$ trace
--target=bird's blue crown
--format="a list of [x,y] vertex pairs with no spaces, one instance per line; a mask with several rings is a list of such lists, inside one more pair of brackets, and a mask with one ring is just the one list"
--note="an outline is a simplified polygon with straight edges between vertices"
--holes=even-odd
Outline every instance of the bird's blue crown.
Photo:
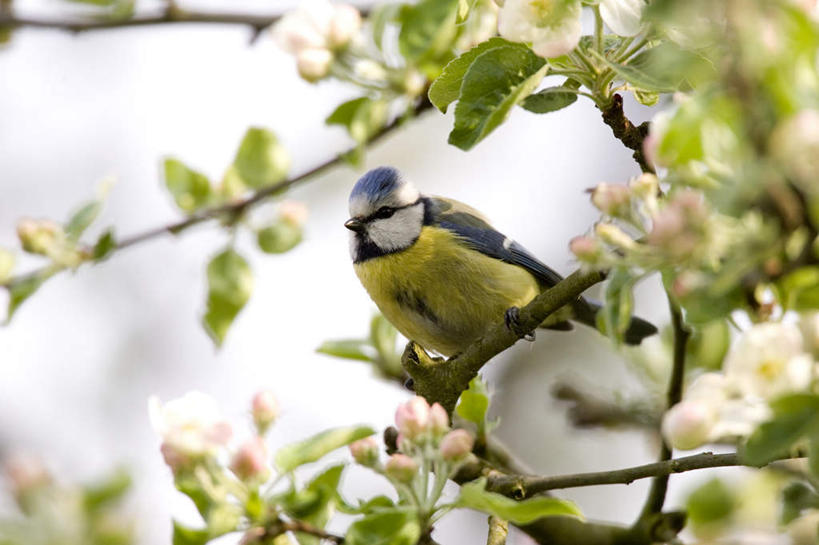
[[355,185],[350,195],[350,201],[363,198],[370,202],[376,202],[384,199],[404,184],[399,172],[395,168],[389,167],[379,167],[369,171],[362,176]]

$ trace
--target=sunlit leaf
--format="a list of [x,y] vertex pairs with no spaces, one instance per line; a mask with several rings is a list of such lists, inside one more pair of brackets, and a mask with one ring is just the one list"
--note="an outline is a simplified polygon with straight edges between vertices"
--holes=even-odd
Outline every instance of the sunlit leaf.
[[415,4],[407,4],[403,6],[399,18],[401,25],[398,41],[401,54],[410,61],[417,61],[440,56],[448,50],[456,31],[455,22],[458,10],[458,0],[422,0]]
[[729,522],[729,518],[737,507],[737,499],[732,490],[728,488],[722,480],[714,478],[701,485],[690,494],[686,502],[686,508],[690,523],[695,527],[699,527],[721,523],[725,524]]
[[544,76],[548,67],[544,60],[529,50],[514,46],[504,46],[491,49],[479,55],[469,67],[464,77],[458,103],[455,110],[455,125],[449,136],[449,142],[463,150],[469,150],[505,120],[513,106],[520,102],[536,88]]
[[302,465],[316,461],[332,451],[362,438],[367,437],[375,433],[373,429],[367,426],[352,426],[327,430],[304,440],[286,446],[279,449],[275,456],[275,463],[281,472],[286,473]]
[[277,220],[272,224],[257,231],[257,243],[260,249],[266,253],[273,254],[279,254],[284,253],[292,249],[302,241],[302,227],[289,221]]
[[247,186],[256,188],[277,183],[285,178],[290,166],[289,154],[279,142],[274,133],[268,129],[257,127],[251,127],[246,132],[240,145],[233,163],[237,173]]
[[785,395],[770,403],[774,415],[770,420],[761,424],[749,438],[740,453],[744,461],[751,465],[763,465],[783,455],[799,440],[806,436],[812,436],[819,433],[819,396],[812,394],[800,394]]
[[470,381],[468,389],[463,392],[460,397],[455,410],[457,414],[466,420],[475,423],[479,429],[483,429],[490,402],[487,386],[479,375]]
[[358,339],[344,339],[340,340],[333,340],[325,341],[317,350],[317,352],[336,357],[355,360],[371,362],[376,356],[374,348],[368,340]]
[[99,214],[102,208],[102,203],[99,201],[93,201],[84,205],[74,213],[66,224],[64,229],[68,239],[72,241],[77,241],[85,230],[90,226]]
[[94,246],[92,256],[95,261],[101,261],[110,255],[110,253],[116,249],[117,245],[112,229],[108,229],[99,237]]
[[370,514],[352,524],[349,528],[345,537],[344,545],[415,545],[420,537],[421,531],[416,512],[409,510],[395,510]]
[[190,212],[208,203],[211,197],[211,186],[207,176],[188,167],[179,160],[172,158],[166,158],[164,162],[164,175],[166,187],[170,192],[179,208],[186,212]]
[[482,478],[463,485],[457,503],[458,507],[466,507],[487,513],[517,524],[527,524],[544,517],[551,516],[569,516],[582,518],[581,512],[572,502],[551,497],[536,497],[520,501],[515,500],[499,494],[486,491],[486,479]]
[[206,330],[217,346],[222,344],[229,328],[250,297],[253,286],[253,279],[250,267],[244,258],[230,247],[212,258],[207,268],[208,289],[207,308],[203,321]]
[[560,110],[576,102],[578,96],[575,91],[577,87],[570,81],[560,86],[550,87],[541,90],[528,96],[520,105],[525,109],[534,113],[548,113]]
[[211,538],[211,533],[206,529],[194,529],[184,526],[176,521],[173,521],[173,530],[172,545],[205,545]]

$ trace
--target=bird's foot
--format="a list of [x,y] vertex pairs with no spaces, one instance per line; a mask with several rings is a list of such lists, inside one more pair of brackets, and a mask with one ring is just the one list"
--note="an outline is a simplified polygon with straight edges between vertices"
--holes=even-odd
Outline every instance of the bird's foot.
[[520,309],[514,306],[507,309],[504,316],[506,327],[520,338],[522,338],[530,342],[535,341],[535,335],[534,331],[524,331],[520,323]]

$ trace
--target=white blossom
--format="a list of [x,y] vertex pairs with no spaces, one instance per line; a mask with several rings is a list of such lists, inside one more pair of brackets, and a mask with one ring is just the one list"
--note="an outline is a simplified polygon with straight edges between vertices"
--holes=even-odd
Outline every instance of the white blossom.
[[216,402],[212,397],[197,391],[193,391],[163,404],[156,395],[148,399],[149,416],[152,426],[162,440],[163,454],[175,459],[210,455],[215,453],[231,439],[232,427],[223,417]]
[[329,72],[333,57],[332,53],[329,50],[321,48],[312,48],[299,51],[296,57],[297,69],[300,76],[310,82],[314,82],[326,76]]
[[725,360],[723,368],[727,379],[740,395],[768,399],[788,392],[804,390],[810,385],[813,371],[813,361],[811,356],[804,353],[802,337],[796,325],[769,322],[755,325],[742,335]]
[[717,420],[716,410],[709,401],[704,399],[694,400],[685,400],[673,406],[664,416],[662,426],[662,433],[669,445],[677,449],[689,450],[704,444],[710,440],[713,427]]
[[359,12],[355,7],[348,5],[334,5],[326,0],[310,0],[300,4],[299,8],[286,14],[272,28],[273,37],[277,44],[285,50],[295,55],[306,49],[333,49],[345,46],[358,32],[361,26],[361,17]]
[[498,16],[498,30],[501,36],[511,41],[522,42],[531,42],[533,51],[540,56],[548,58],[563,55],[572,51],[578,44],[582,31],[580,18],[582,10],[580,0],[506,0],[500,10]]
[[642,11],[646,4],[644,0],[601,0],[599,7],[601,16],[606,25],[616,34],[622,36],[633,36],[639,33],[641,28],[640,22],[642,15]]

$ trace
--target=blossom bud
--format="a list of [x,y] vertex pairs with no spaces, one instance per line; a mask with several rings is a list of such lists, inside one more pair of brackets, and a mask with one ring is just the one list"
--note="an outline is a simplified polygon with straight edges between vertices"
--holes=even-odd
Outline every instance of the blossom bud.
[[269,391],[260,391],[253,396],[252,403],[252,417],[257,430],[259,434],[264,434],[267,430],[275,421],[279,415],[279,405],[273,394]]
[[407,72],[404,78],[404,89],[407,95],[412,96],[418,96],[423,92],[427,81],[425,76],[417,70],[411,69],[407,71]]
[[329,27],[328,38],[329,45],[334,48],[342,47],[348,43],[361,28],[361,16],[358,10],[354,7],[350,5],[336,5]]
[[662,425],[662,433],[669,445],[682,450],[689,450],[700,446],[709,440],[714,423],[715,416],[713,411],[705,400],[684,400],[671,408],[664,417]]
[[401,434],[407,439],[411,441],[426,433],[430,418],[430,407],[424,397],[416,396],[407,402],[399,406],[396,410],[395,419],[396,426]]
[[438,403],[434,403],[430,409],[430,431],[437,436],[442,435],[449,430],[449,418],[445,409]]
[[230,464],[230,468],[241,480],[246,481],[252,479],[263,479],[267,476],[269,471],[266,460],[268,455],[266,446],[262,438],[257,436],[245,442],[234,455]]
[[15,255],[10,251],[0,248],[0,283],[7,281],[10,277],[15,265]]
[[630,202],[630,192],[628,187],[623,185],[615,184],[599,183],[592,191],[591,198],[593,205],[605,214],[612,216],[623,216],[628,213]]
[[172,473],[176,475],[180,474],[193,465],[191,457],[186,454],[173,444],[168,442],[163,442],[160,447],[160,452],[166,465],[170,468]]
[[359,464],[366,467],[373,467],[377,464],[379,457],[379,450],[378,443],[374,436],[370,436],[356,441],[349,445],[350,451],[355,461]]
[[328,75],[333,58],[333,54],[328,50],[323,48],[309,48],[301,51],[296,55],[297,68],[298,72],[302,78],[312,83],[321,79]]
[[579,236],[573,238],[569,243],[570,250],[580,261],[589,262],[594,262],[599,256],[602,249],[598,241],[591,237],[587,236]]
[[356,76],[365,80],[376,81],[385,80],[388,74],[386,70],[381,64],[370,59],[362,59],[355,62],[353,69]]
[[389,457],[385,469],[387,475],[391,478],[403,483],[411,482],[418,470],[418,464],[410,457],[400,453],[396,453]]
[[600,223],[595,226],[595,232],[599,238],[610,245],[629,250],[637,248],[637,245],[631,237],[621,229],[613,224],[605,223]]
[[4,470],[9,482],[10,488],[14,496],[18,499],[32,490],[51,483],[52,479],[49,473],[39,459],[21,454],[17,454],[10,457],[4,461]]
[[659,190],[659,183],[657,177],[653,174],[649,173],[645,173],[629,182],[629,187],[634,194],[639,198],[644,199],[656,196]]
[[18,237],[24,250],[28,252],[43,255],[47,254],[56,247],[55,246],[64,235],[62,227],[50,220],[35,220],[26,218],[21,220],[17,226],[17,231]]
[[456,429],[449,432],[442,440],[440,446],[440,451],[443,458],[448,461],[457,461],[463,459],[471,452],[474,445],[474,439],[470,433],[463,429]]

